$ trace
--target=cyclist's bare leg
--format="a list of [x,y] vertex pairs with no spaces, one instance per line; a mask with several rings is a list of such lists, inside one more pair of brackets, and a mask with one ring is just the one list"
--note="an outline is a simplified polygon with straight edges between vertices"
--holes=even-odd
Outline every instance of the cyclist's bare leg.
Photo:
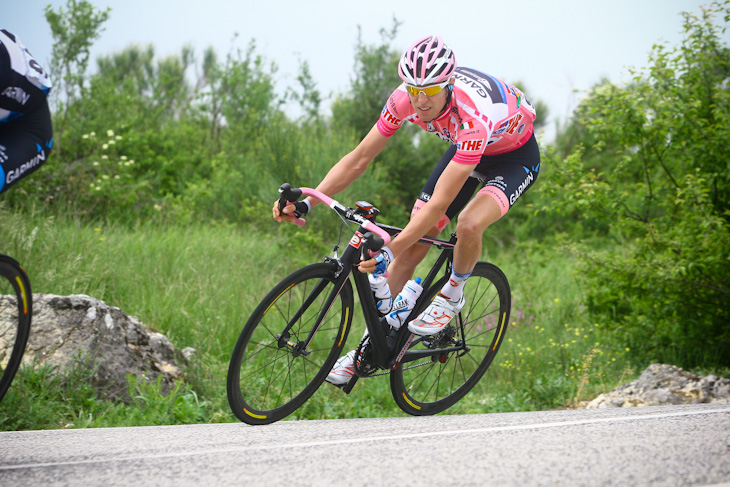
[[462,275],[470,273],[481,256],[482,250],[482,238],[484,233],[489,226],[501,218],[501,210],[498,204],[492,197],[485,194],[477,194],[467,205],[458,216],[456,232],[457,236],[457,242],[454,251],[454,270]]
[[[431,247],[427,245],[415,244],[400,254],[391,264],[388,268],[389,273],[388,282],[393,298],[400,292],[407,281],[412,278],[416,268],[420,262],[424,259]],[[437,237],[441,231],[434,227],[425,235],[431,237]]]

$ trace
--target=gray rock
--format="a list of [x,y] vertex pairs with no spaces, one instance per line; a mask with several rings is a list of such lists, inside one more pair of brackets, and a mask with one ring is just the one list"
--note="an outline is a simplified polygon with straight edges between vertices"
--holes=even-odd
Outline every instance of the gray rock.
[[168,393],[181,375],[180,361],[186,360],[182,354],[177,352],[166,336],[159,333],[147,331],[137,317],[127,315],[117,308],[85,295],[60,296],[45,294],[34,294],[32,327],[22,365],[36,367],[46,364],[56,367],[57,373],[66,374],[74,367],[83,366],[93,368],[93,387],[106,399],[128,401],[129,397],[127,374],[131,374],[148,383],[159,380],[164,394]]
[[721,378],[711,375],[703,377],[684,370],[675,366],[663,364],[652,364],[642,373],[638,379],[626,385],[618,387],[606,394],[602,394],[587,404],[586,408],[601,408],[649,406],[721,402],[730,404],[730,379]]

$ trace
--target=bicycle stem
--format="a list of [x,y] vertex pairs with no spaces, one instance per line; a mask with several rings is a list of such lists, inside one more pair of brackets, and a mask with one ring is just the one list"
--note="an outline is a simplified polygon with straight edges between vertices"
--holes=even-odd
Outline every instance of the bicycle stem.
[[[354,214],[350,214],[349,208],[339,203],[339,202],[315,189],[303,187],[298,189],[302,195],[309,196],[317,199],[339,213],[347,216],[359,224],[364,230],[360,233],[363,234],[369,231],[384,239],[384,245],[388,245],[391,240],[390,234],[379,226],[363,217]],[[299,220],[305,222],[300,217],[297,223],[303,225],[303,223],[299,223]]]

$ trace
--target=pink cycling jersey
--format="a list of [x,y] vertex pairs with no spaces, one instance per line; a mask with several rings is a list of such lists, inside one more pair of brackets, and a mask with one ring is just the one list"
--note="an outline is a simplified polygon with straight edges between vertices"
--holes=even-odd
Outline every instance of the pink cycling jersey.
[[474,165],[479,163],[483,155],[497,155],[512,151],[520,147],[531,137],[536,113],[534,106],[520,90],[488,75],[469,68],[460,67],[454,72],[455,82],[448,108],[435,121],[423,122],[418,116],[403,85],[397,88],[391,95],[381,113],[377,126],[380,133],[386,136],[392,136],[405,121],[417,124],[427,131],[433,133],[457,146],[456,153],[452,160],[458,163]]

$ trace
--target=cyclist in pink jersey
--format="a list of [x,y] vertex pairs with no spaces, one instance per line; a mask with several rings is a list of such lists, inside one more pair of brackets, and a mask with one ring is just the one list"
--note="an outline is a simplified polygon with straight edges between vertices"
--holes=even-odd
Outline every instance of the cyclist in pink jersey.
[[[398,68],[403,83],[390,96],[376,124],[355,149],[334,165],[316,189],[328,195],[337,194],[359,178],[405,121],[414,123],[452,144],[435,167],[414,205],[409,223],[397,237],[374,258],[361,262],[359,271],[382,274],[389,269],[388,283],[393,296],[402,289],[428,251],[428,247],[415,245],[419,238],[426,236],[436,237],[458,213],[457,230],[452,277],[428,308],[408,325],[409,331],[421,335],[437,334],[464,306],[463,288],[482,252],[482,235],[490,225],[500,219],[537,178],[540,164],[540,152],[532,129],[536,114],[533,104],[520,90],[484,73],[457,65],[454,54],[440,36],[429,36],[417,41],[403,53]],[[335,384],[343,384],[353,376],[353,352],[337,361],[327,380]],[[316,201],[308,199],[286,207],[281,214],[275,206],[273,211],[276,221],[291,221],[309,211]]]

